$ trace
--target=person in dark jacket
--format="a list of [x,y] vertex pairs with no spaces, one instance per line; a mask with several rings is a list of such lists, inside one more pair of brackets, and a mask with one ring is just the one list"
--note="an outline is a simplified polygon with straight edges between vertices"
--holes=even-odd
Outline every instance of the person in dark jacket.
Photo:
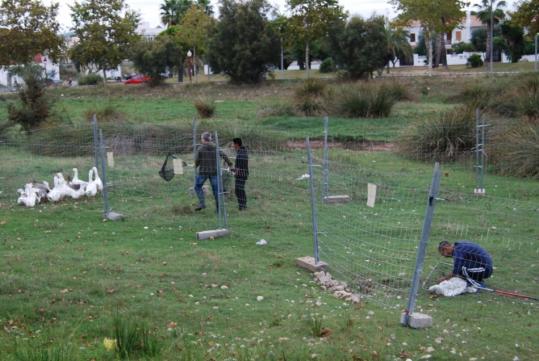
[[[205,208],[205,198],[203,188],[205,182],[209,178],[217,209],[219,204],[218,189],[217,163],[216,150],[216,146],[211,141],[211,134],[208,132],[204,132],[201,136],[202,145],[198,147],[195,157],[195,169],[197,169],[197,175],[194,188],[200,204],[194,210],[199,211]],[[226,155],[226,154],[220,151],[220,157],[231,167],[232,163]]]
[[245,210],[247,206],[247,198],[245,190],[245,186],[249,175],[248,156],[247,149],[243,146],[241,138],[234,138],[233,141],[234,147],[237,153],[236,156],[234,169],[235,181],[235,192],[238,202],[240,212],[241,211]]
[[480,246],[471,242],[463,241],[456,242],[452,244],[446,241],[442,241],[437,248],[442,256],[453,258],[453,269],[452,274],[447,278],[454,277],[461,277],[465,279],[473,286],[477,286],[482,287],[483,280],[488,278],[492,275],[493,269],[493,264],[491,255],[484,249]]

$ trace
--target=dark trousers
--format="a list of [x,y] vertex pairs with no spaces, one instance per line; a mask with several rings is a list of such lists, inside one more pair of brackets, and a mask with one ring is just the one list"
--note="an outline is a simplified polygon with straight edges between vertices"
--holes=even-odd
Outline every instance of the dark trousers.
[[235,179],[235,194],[237,198],[239,207],[239,209],[244,209],[246,208],[247,200],[245,189],[246,179],[247,178],[237,177]]

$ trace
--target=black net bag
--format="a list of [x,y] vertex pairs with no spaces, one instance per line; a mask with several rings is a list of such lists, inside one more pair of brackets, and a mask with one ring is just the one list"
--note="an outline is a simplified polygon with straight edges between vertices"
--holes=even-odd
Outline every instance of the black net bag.
[[169,153],[166,157],[166,158],[159,172],[159,174],[164,180],[168,182],[172,180],[175,176],[174,171],[174,167],[173,160],[176,158],[171,154]]

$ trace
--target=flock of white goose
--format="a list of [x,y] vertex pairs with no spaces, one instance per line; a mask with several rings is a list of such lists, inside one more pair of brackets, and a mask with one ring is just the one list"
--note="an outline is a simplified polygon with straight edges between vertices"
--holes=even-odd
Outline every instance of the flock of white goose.
[[37,204],[48,201],[53,202],[58,202],[66,198],[78,199],[84,196],[93,197],[99,192],[103,190],[103,184],[98,174],[97,167],[90,168],[87,181],[80,180],[78,176],[78,169],[73,167],[73,176],[67,182],[62,173],[55,173],[53,181],[53,187],[51,190],[48,181],[27,183],[23,189],[18,189],[19,197],[17,203],[29,207],[33,207]]

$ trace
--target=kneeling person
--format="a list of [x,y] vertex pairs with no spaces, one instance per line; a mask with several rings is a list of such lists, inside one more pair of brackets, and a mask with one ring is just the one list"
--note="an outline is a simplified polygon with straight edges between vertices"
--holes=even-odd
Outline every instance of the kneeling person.
[[479,245],[466,241],[451,243],[443,240],[439,245],[438,250],[442,256],[453,258],[453,269],[452,274],[447,278],[456,277],[461,277],[467,280],[470,285],[477,287],[483,287],[482,281],[488,278],[492,275],[493,269],[493,264],[491,255]]

